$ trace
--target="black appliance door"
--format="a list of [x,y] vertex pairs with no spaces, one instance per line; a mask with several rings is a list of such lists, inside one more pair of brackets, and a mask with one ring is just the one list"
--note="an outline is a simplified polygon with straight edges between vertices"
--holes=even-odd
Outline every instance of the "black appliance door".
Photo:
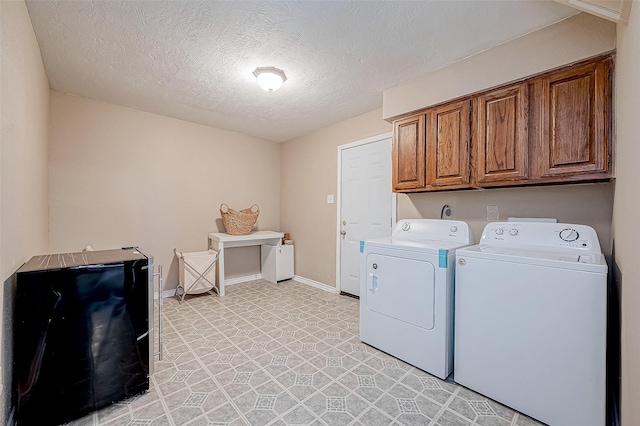
[[17,425],[55,425],[69,421],[148,389],[149,351],[148,273],[146,260],[135,260],[121,263],[18,273],[14,317],[14,398]]

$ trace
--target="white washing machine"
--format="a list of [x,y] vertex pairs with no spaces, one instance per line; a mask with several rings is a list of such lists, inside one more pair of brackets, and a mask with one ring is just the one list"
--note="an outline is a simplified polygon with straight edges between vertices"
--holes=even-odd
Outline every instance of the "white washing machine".
[[455,254],[456,249],[473,243],[470,230],[466,222],[443,220],[420,219],[416,220],[401,220],[395,226],[391,237],[374,239],[361,242],[360,301],[360,336],[361,340],[410,364],[443,379],[451,373],[453,364],[453,289]]
[[601,426],[605,425],[606,363],[607,268],[595,231],[589,226],[555,223],[502,222],[489,224],[485,228],[479,244],[457,251],[455,310],[455,381],[463,385],[552,426]]

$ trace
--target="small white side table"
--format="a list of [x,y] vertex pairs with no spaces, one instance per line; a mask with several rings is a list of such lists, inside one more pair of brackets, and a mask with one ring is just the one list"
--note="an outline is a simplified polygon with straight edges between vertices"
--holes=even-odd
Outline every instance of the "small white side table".
[[225,296],[224,261],[224,249],[231,247],[239,247],[259,245],[271,245],[276,246],[281,244],[284,233],[272,231],[256,231],[246,235],[232,235],[224,233],[209,233],[209,248],[219,252],[218,265],[218,279],[216,284],[219,296]]

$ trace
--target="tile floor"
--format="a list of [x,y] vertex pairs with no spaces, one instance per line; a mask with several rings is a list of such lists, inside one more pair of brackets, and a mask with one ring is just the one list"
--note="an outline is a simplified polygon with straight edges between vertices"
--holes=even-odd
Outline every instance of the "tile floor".
[[329,293],[292,281],[275,284],[260,280],[228,287],[225,298],[210,295],[188,296],[181,305],[175,298],[164,299],[164,360],[157,363],[150,390],[146,393],[73,422],[72,426],[169,425],[217,426],[228,425],[355,425],[530,426],[540,423],[456,384],[436,378],[361,342],[358,337],[359,317],[359,300]]

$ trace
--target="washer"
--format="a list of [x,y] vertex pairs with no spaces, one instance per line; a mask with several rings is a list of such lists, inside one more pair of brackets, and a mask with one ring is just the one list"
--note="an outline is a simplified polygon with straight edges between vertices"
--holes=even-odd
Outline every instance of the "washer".
[[420,219],[416,220],[401,220],[395,226],[391,237],[374,239],[361,242],[360,297],[360,339],[369,344],[425,371],[443,379],[451,373],[453,364],[453,287],[455,256],[455,249],[474,243],[467,223],[459,221]]
[[606,339],[607,265],[601,252],[597,235],[591,227],[571,224],[502,222],[489,224],[485,228],[479,244],[457,251],[455,310],[455,381],[463,385],[552,426],[601,426],[605,425],[606,383]]

